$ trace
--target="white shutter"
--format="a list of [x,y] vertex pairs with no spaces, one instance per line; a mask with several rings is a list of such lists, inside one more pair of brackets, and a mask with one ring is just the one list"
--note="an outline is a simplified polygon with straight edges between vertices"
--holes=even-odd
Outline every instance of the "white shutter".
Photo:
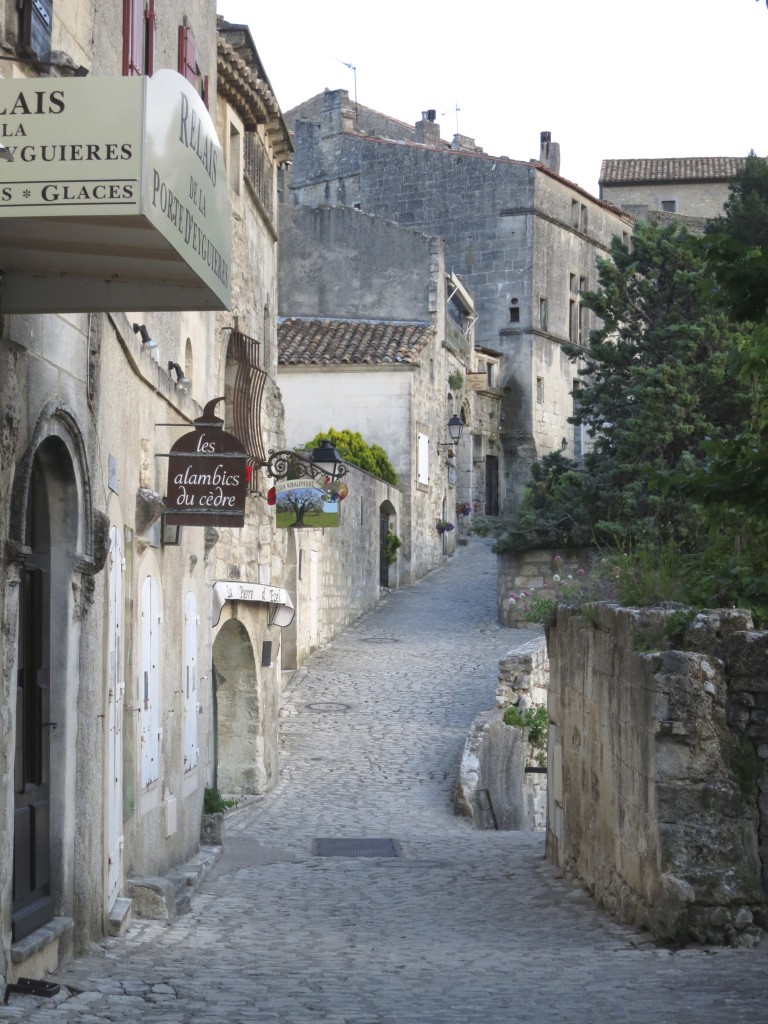
[[161,621],[157,583],[148,575],[142,588],[141,601],[141,656],[139,686],[141,752],[141,785],[144,789],[159,778],[159,625]]
[[196,767],[197,761],[197,630],[198,620],[195,597],[192,592],[187,592],[185,603],[184,657],[182,686],[184,693],[184,771],[190,771]]

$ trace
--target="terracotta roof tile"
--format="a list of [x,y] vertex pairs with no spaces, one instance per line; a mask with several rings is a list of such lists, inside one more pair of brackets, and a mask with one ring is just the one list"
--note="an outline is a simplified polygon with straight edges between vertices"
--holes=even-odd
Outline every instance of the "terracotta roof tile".
[[336,319],[297,317],[293,318],[278,318],[279,365],[337,365],[403,363],[411,363],[434,335],[434,328],[427,322]]
[[655,182],[676,182],[729,181],[734,179],[745,163],[744,157],[702,157],[695,158],[623,159],[609,159],[602,162],[599,184],[607,185],[651,184]]

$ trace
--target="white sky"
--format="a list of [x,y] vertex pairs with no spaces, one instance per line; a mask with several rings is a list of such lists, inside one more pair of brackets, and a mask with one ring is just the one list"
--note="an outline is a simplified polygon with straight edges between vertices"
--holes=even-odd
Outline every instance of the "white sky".
[[269,0],[218,0],[218,10],[230,23],[247,24],[283,112],[327,88],[347,88],[354,98],[354,75],[343,63],[355,64],[358,102],[411,124],[427,109],[436,109],[443,139],[451,139],[457,128],[490,154],[525,160],[539,155],[539,132],[547,129],[561,146],[561,174],[595,193],[602,158],[746,155],[750,149],[768,156],[765,94],[768,69],[768,11],[762,0],[472,0],[427,3],[423,0],[390,0],[378,4],[349,0]]

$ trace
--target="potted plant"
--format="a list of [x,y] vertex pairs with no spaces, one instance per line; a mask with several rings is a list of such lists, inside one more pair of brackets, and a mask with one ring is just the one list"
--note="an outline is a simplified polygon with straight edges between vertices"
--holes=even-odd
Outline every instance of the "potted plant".
[[438,518],[436,521],[436,526],[437,532],[441,535],[454,529],[454,524],[442,518]]

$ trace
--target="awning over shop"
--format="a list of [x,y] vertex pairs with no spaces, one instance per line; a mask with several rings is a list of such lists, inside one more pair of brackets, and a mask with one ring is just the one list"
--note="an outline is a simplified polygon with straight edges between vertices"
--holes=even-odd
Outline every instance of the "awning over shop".
[[231,210],[223,156],[210,115],[194,87],[175,71],[161,70],[152,77],[98,78],[19,78],[0,80],[0,267],[3,313],[36,312],[166,311],[230,308]]
[[245,601],[265,603],[269,605],[269,622],[280,627],[289,626],[293,621],[295,610],[287,590],[267,585],[245,583],[238,581],[216,581],[213,586],[212,623],[214,627],[218,625],[222,609],[226,601]]

